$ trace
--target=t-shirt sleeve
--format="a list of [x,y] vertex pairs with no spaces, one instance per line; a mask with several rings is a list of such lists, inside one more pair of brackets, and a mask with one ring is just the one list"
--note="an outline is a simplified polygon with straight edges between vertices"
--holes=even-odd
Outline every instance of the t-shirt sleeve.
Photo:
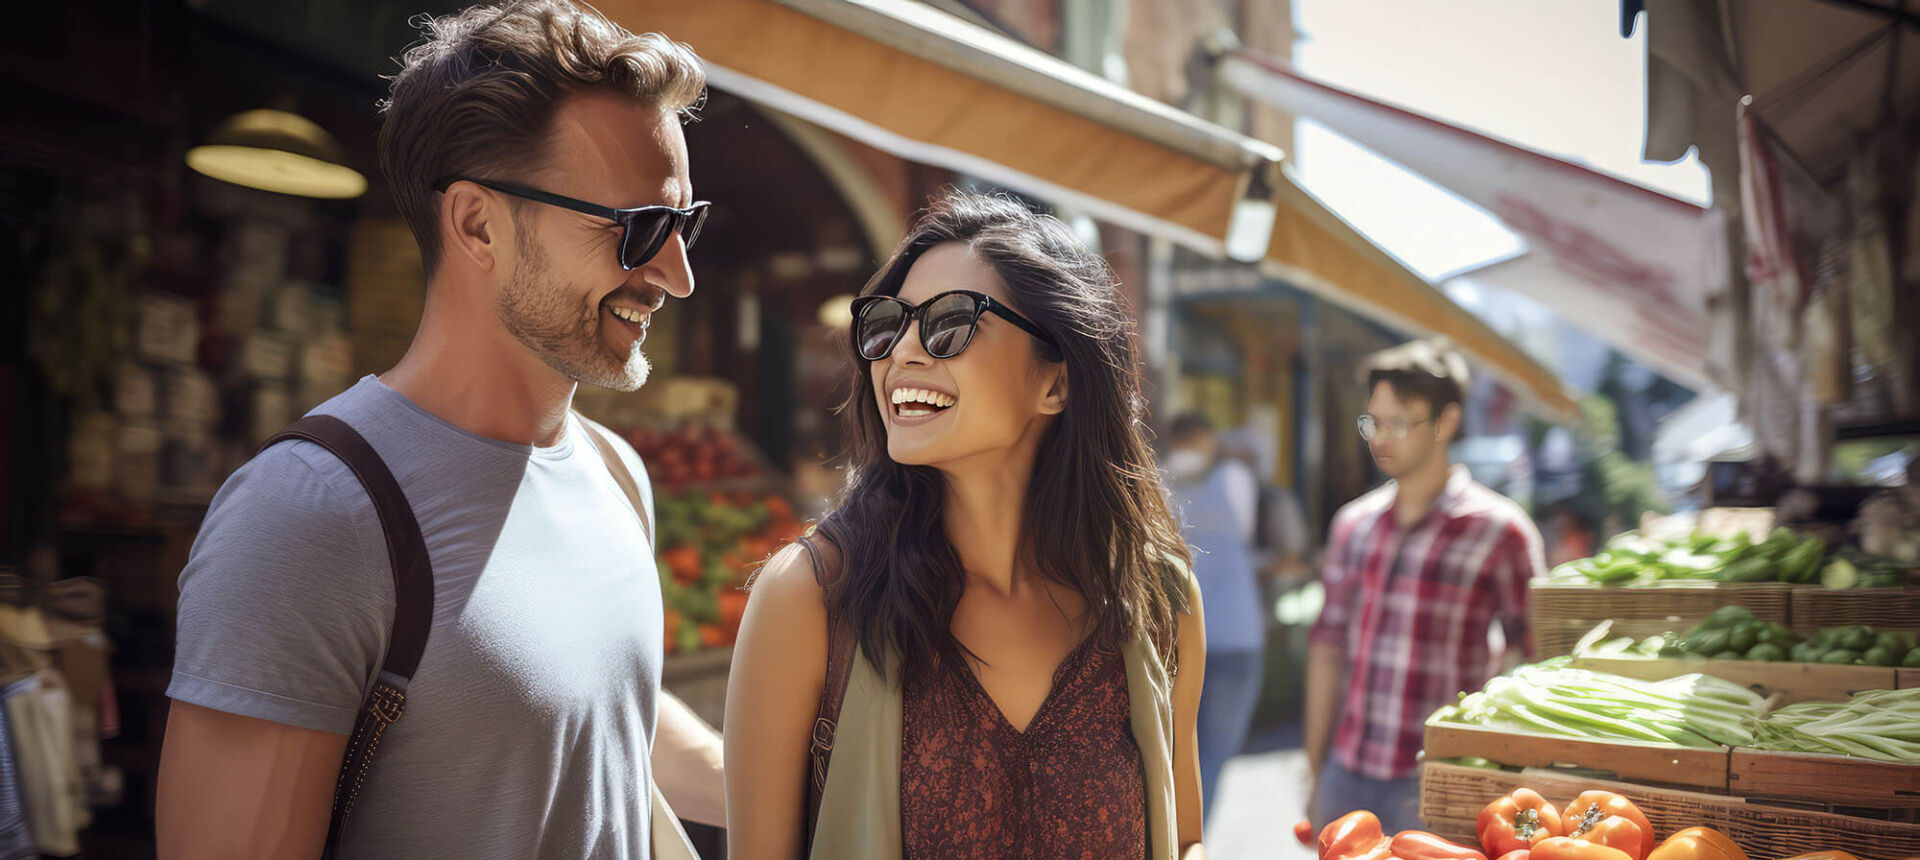
[[313,443],[291,441],[268,449],[230,477],[212,503],[179,581],[176,657],[168,696],[182,702],[302,728],[346,734],[352,730],[364,693],[384,655],[393,613],[393,587],[382,528],[366,492],[345,465]]

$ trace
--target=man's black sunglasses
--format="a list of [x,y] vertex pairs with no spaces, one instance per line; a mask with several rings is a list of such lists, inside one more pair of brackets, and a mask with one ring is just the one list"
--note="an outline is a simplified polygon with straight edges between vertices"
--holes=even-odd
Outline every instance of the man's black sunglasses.
[[856,351],[864,360],[877,361],[887,358],[915,320],[920,320],[919,339],[928,354],[937,359],[948,359],[958,355],[971,343],[982,314],[991,312],[1009,321],[1057,351],[1058,345],[1054,338],[1007,306],[982,293],[956,289],[937,295],[916,306],[893,296],[871,295],[857,298],[852,305],[852,334]]
[[624,270],[632,270],[645,264],[661,250],[677,231],[682,235],[686,248],[692,249],[708,215],[710,203],[701,200],[684,209],[658,205],[624,209],[611,208],[540,190],[497,181],[456,176],[436,183],[435,190],[443,192],[454,182],[467,181],[498,192],[610,220],[622,226],[624,233],[619,249],[619,259]]

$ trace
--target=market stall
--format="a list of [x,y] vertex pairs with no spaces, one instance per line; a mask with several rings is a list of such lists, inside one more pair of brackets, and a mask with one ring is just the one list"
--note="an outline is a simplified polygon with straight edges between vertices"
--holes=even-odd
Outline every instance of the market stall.
[[1889,860],[1920,856],[1920,577],[1913,556],[1870,553],[1857,538],[1870,530],[1810,522],[1780,527],[1773,510],[1709,510],[1696,517],[1646,521],[1641,530],[1614,538],[1596,556],[1564,565],[1536,586],[1532,612],[1545,660],[1514,669],[1431,716],[1425,728],[1420,813],[1433,834],[1380,834],[1376,821],[1362,814],[1328,823],[1317,838],[1322,857],[1507,857],[1511,860],[1677,860],[1701,857],[1771,860],[1803,856]]

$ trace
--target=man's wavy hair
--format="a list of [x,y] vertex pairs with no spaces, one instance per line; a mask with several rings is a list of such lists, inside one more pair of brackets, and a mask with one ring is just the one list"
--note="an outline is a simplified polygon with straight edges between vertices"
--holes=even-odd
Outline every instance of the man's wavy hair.
[[705,98],[705,71],[692,49],[655,32],[635,36],[587,4],[565,0],[527,0],[496,5],[478,5],[445,17],[420,16],[415,22],[423,37],[406,50],[382,107],[385,117],[378,140],[379,162],[402,215],[416,238],[428,274],[434,272],[442,252],[435,183],[455,176],[515,181],[544,166],[552,117],[568,96],[594,90],[611,91],[691,119]]

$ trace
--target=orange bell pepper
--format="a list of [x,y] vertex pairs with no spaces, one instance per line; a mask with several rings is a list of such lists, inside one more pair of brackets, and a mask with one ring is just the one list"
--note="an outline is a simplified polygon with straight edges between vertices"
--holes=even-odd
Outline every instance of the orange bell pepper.
[[1390,860],[1391,841],[1382,832],[1380,820],[1370,812],[1362,810],[1349,813],[1327,825],[1321,832],[1319,838],[1319,860]]
[[1561,836],[1546,839],[1533,846],[1530,852],[1530,860],[1632,860],[1631,855],[1621,849],[1583,839]]
[[1853,855],[1843,850],[1824,850],[1795,856],[1787,860],[1859,860]]
[[1519,788],[1509,796],[1498,799],[1483,809],[1478,818],[1476,831],[1481,845],[1489,854],[1501,854],[1527,848],[1547,838],[1566,835],[1559,810],[1537,792],[1529,788]]
[[1497,860],[1530,860],[1532,852],[1528,849],[1517,849],[1498,856]]
[[1629,860],[1646,860],[1656,844],[1655,831],[1646,817],[1630,800],[1616,793],[1600,790],[1591,790],[1583,793],[1563,810],[1562,821],[1565,835],[1574,839],[1615,848],[1629,855]]
[[1727,836],[1709,828],[1693,827],[1674,834],[1651,853],[1645,860],[1749,860],[1744,851]]

